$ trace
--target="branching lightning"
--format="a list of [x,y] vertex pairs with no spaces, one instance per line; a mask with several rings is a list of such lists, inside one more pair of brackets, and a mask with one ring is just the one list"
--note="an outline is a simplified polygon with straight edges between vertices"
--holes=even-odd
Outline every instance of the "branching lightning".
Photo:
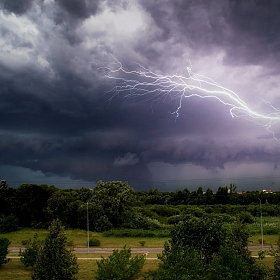
[[116,59],[112,67],[101,67],[106,78],[114,80],[114,85],[109,92],[113,93],[112,98],[120,93],[124,93],[125,98],[145,97],[149,100],[155,100],[169,97],[173,99],[177,97],[179,101],[177,109],[172,114],[179,118],[183,98],[190,98],[194,97],[201,98],[209,98],[216,99],[227,107],[232,118],[236,117],[243,118],[254,122],[266,128],[273,136],[276,140],[275,134],[272,129],[274,125],[280,122],[280,110],[275,107],[269,102],[262,100],[272,112],[265,114],[259,113],[249,108],[245,101],[241,99],[239,95],[219,84],[210,78],[203,75],[199,75],[192,71],[192,64],[187,68],[188,76],[174,75],[164,75],[155,73],[138,63],[136,63],[140,70],[128,70],[124,68],[120,61]]

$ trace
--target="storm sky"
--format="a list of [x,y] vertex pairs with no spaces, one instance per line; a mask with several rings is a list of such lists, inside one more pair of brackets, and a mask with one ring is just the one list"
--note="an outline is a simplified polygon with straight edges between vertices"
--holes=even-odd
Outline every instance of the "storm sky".
[[[188,76],[188,66],[194,72],[207,77],[237,94],[252,110],[261,114],[275,113],[280,106],[280,1],[265,0],[195,0],[191,1],[167,0],[96,1],[92,0],[0,0],[0,179],[6,179],[10,187],[16,187],[23,183],[48,184],[63,188],[92,187],[100,180],[106,181],[117,180],[127,181],[136,190],[148,190],[156,187],[161,191],[188,188],[192,190],[202,186],[205,191],[209,187],[215,191],[218,187],[236,183],[238,191],[270,189],[279,191],[280,184],[280,132],[280,123],[275,123],[269,130],[246,116],[232,118],[229,107],[213,98],[183,98],[179,118],[174,113],[181,102],[177,95],[154,96],[152,92],[144,96],[126,98],[127,92],[114,93],[115,80],[104,76],[104,69],[117,67],[116,58],[126,69],[139,71],[139,64],[159,75],[177,75]],[[117,78],[124,78],[121,73],[116,73]]]

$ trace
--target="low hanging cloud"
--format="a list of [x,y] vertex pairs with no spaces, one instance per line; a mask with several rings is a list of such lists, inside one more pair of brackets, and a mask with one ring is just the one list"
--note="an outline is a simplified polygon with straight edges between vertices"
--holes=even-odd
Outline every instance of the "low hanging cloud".
[[117,167],[122,167],[136,165],[139,161],[139,159],[136,154],[128,152],[123,157],[119,157],[115,159],[113,165]]

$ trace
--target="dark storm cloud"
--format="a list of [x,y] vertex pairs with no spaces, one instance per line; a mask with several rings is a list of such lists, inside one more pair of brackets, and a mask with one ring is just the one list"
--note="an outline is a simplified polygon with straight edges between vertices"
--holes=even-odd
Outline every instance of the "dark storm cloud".
[[[113,54],[127,69],[134,69],[138,62],[158,73],[181,71],[186,68],[183,55],[188,59],[192,54],[200,65],[209,64],[208,73],[216,74],[214,65],[217,61],[216,55],[220,52],[224,53],[222,64],[247,66],[256,63],[277,61],[279,36],[279,5],[275,2],[247,1],[122,1],[112,4],[103,1],[73,0],[35,1],[2,1],[0,6],[5,12],[1,14],[0,41],[0,159],[2,165],[23,167],[35,171],[89,181],[123,180],[143,188],[149,188],[153,181],[153,175],[148,165],[155,162],[179,166],[186,163],[208,170],[227,170],[228,164],[250,163],[254,162],[267,164],[273,162],[271,170],[277,170],[280,163],[280,150],[277,143],[265,128],[239,118],[232,119],[227,107],[215,100],[183,99],[179,117],[174,114],[180,103],[179,98],[168,97],[156,98],[152,95],[135,98],[123,98],[127,92],[121,93],[112,98],[115,93],[110,91],[116,81],[106,79],[102,74],[101,66],[114,65]],[[236,80],[242,84],[242,78],[230,78],[227,73],[217,74],[223,80],[236,86]],[[205,56],[214,58],[208,62]],[[270,96],[277,98],[273,91]]]
[[2,8],[10,12],[12,12],[16,14],[21,15],[25,13],[31,7],[34,0],[19,0],[15,1],[5,0],[1,0],[0,3],[0,8]]
[[95,15],[98,10],[99,2],[101,1],[97,0],[92,1],[88,0],[56,0],[56,2],[72,16],[81,19],[89,17],[91,15]]
[[162,31],[161,36],[158,40],[168,40],[168,38],[172,38],[178,41],[185,41],[187,46],[209,52],[217,47],[221,47],[225,49],[227,53],[226,62],[234,64],[242,64],[242,62],[254,64],[264,60],[268,60],[275,64],[275,57],[279,58],[280,30],[280,20],[279,16],[280,8],[280,3],[277,1],[258,1],[254,0],[246,1],[221,1],[217,0],[211,1],[201,1],[160,1],[160,5],[157,1],[141,1],[141,3],[153,17],[155,23]]

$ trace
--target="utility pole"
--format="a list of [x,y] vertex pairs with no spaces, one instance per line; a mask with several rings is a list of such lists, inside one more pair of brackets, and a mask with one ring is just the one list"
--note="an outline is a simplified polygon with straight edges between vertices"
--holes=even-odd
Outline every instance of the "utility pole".
[[89,253],[89,220],[88,205],[88,201],[87,203],[87,253]]
[[262,212],[261,203],[261,199],[258,198],[260,202],[260,215],[261,229],[261,235],[262,247],[262,251],[263,249],[263,233],[262,218]]

